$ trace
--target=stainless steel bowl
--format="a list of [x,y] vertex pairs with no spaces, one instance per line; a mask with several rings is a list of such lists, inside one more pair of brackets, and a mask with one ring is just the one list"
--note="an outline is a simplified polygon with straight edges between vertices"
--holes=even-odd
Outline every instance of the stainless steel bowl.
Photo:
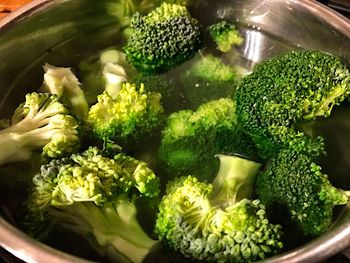
[[[37,0],[6,17],[0,22],[0,117],[8,116],[22,99],[26,92],[37,89],[41,84],[42,64],[48,62],[58,65],[76,67],[79,60],[97,51],[115,44],[119,41],[119,31],[126,23],[116,15],[121,9],[118,0],[101,0],[97,1],[85,0]],[[240,49],[240,65],[249,70],[258,62],[287,50],[304,48],[328,51],[339,56],[350,64],[350,21],[344,17],[314,1],[304,0],[235,0],[205,1],[198,0],[201,4],[195,11],[197,15],[209,22],[219,17],[236,21],[245,37],[245,43]],[[16,215],[22,210],[20,205],[26,189],[24,182],[16,174],[11,178],[5,178],[6,168],[0,171],[0,205],[2,217],[0,217],[0,245],[14,255],[27,262],[87,262],[86,260],[69,254],[72,250],[66,249],[64,253],[57,249],[62,247],[51,243],[54,248],[34,240],[16,228]],[[293,250],[267,260],[267,262],[318,262],[350,246],[350,214],[348,208],[344,208],[339,214],[335,223],[327,233]],[[350,124],[344,118],[350,114],[339,112],[339,118],[330,119],[325,132],[337,138],[329,144],[331,151],[328,164],[328,171],[336,171],[335,183],[350,190],[350,183],[345,179],[350,165],[350,143],[347,137],[350,132]],[[83,252],[82,257],[93,259]],[[230,59],[230,53],[228,53],[224,59]],[[24,169],[29,168],[18,168],[18,174]],[[343,128],[339,134],[337,127]]]

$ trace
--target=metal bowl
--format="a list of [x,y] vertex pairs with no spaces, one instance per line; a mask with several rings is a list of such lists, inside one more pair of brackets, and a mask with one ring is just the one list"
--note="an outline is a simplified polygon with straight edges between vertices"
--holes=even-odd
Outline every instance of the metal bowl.
[[[101,0],[97,1],[85,0],[36,0],[4,18],[0,22],[0,117],[9,116],[15,107],[22,99],[24,94],[37,89],[42,81],[42,63],[47,62],[58,65],[75,67],[82,58],[89,56],[102,49],[114,45],[120,41],[120,30],[126,23],[115,14],[120,13],[121,4],[116,0]],[[209,23],[220,17],[236,21],[245,37],[245,44],[238,49],[240,55],[239,64],[249,70],[258,62],[287,50],[303,49],[314,49],[326,51],[337,55],[350,64],[350,20],[314,1],[304,0],[235,0],[205,1],[197,0],[201,2],[194,11],[198,17]],[[16,215],[20,214],[25,188],[25,180],[16,174],[11,177],[1,175],[6,174],[6,168],[0,168],[0,206],[1,210],[0,225],[0,245],[15,256],[27,262],[87,262],[86,258],[96,260],[93,254],[60,247],[59,242],[46,245],[34,240],[16,228]],[[346,207],[340,211],[334,224],[327,233],[292,250],[269,259],[265,262],[318,262],[329,257],[350,246],[350,210]],[[350,163],[350,143],[347,137],[350,133],[349,110],[339,110],[336,117],[329,119],[323,128],[324,132],[334,138],[328,145],[330,152],[325,170],[333,175],[332,179],[335,185],[350,189],[350,184],[346,178]],[[19,173],[32,167],[18,167]],[[228,53],[224,59],[230,59],[230,53]],[[74,256],[69,253],[81,256]]]

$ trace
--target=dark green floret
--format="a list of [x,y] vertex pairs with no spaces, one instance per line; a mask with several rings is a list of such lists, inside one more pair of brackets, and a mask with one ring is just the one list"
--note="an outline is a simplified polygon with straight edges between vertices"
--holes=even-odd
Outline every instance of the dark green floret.
[[162,132],[161,145],[159,151],[159,157],[163,162],[172,175],[178,175],[189,174],[196,175],[203,179],[211,179],[215,174],[219,165],[216,158],[212,158],[217,154],[228,154],[233,152],[248,156],[252,158],[256,158],[256,152],[255,147],[251,140],[238,126],[235,111],[235,104],[233,100],[229,98],[224,98],[203,104],[195,111],[187,110],[183,110],[174,113],[169,116],[165,127]]
[[26,94],[25,101],[18,106],[12,116],[11,120],[7,122],[5,128],[0,130],[0,143],[2,147],[0,154],[0,166],[8,163],[20,161],[25,161],[30,159],[34,151],[41,151],[43,157],[54,158],[65,156],[79,150],[80,146],[79,129],[79,125],[76,119],[69,114],[68,110],[63,104],[59,102],[57,96],[52,94],[35,92]]
[[240,157],[234,156],[219,155],[220,163],[220,170],[212,183],[203,183],[193,176],[181,177],[169,182],[164,196],[160,204],[155,229],[160,239],[171,248],[194,260],[201,260],[211,262],[251,262],[263,259],[279,252],[283,245],[281,241],[281,226],[270,223],[266,215],[264,205],[258,200],[251,199],[256,175],[259,170],[260,164]]
[[[80,234],[88,239],[94,248],[104,256],[109,257],[118,262],[122,259],[140,263],[158,242],[153,240],[144,232],[136,218],[137,209],[135,205],[136,198],[151,198],[159,195],[159,180],[153,172],[145,163],[123,154],[119,154],[112,158],[104,157],[98,149],[92,147],[82,153],[74,154],[69,158],[54,160],[48,164],[41,167],[41,171],[33,177],[33,189],[27,202],[27,212],[25,225],[32,235],[43,238],[50,233],[51,228],[59,226]],[[119,253],[108,253],[114,250]]]
[[138,74],[132,78],[131,77],[131,81],[137,85],[143,84],[145,88],[145,91],[150,92],[155,92],[161,94],[161,98],[162,104],[164,109],[167,113],[175,111],[176,108],[183,106],[181,102],[182,100],[182,95],[181,90],[173,77],[167,76],[163,74],[159,75],[148,75]]
[[217,49],[223,52],[227,52],[230,51],[233,46],[238,46],[242,44],[244,39],[243,38],[238,30],[235,25],[226,21],[222,21],[212,25],[208,28],[210,36],[217,46]]
[[145,16],[137,13],[133,16],[130,26],[131,32],[123,49],[127,59],[139,72],[147,75],[152,74],[165,72],[174,67],[192,58],[195,54],[202,46],[202,37],[198,23],[196,19],[192,18],[186,7],[176,4],[163,3],[161,6],[155,9]]
[[350,76],[348,68],[336,57],[330,54],[318,51],[292,51],[258,64],[250,75],[244,77],[235,94],[237,105],[237,113],[239,122],[248,134],[249,133],[262,152],[263,156],[267,158],[272,157],[282,148],[290,148],[313,155],[317,155],[324,151],[324,146],[321,138],[312,138],[308,136],[301,130],[295,128],[299,122],[314,120],[319,117],[328,117],[333,107],[341,103],[350,94]]
[[277,157],[269,162],[265,170],[257,176],[257,182],[256,189],[258,198],[263,202],[272,213],[276,213],[276,207],[289,213],[289,219],[285,215],[280,214],[279,219],[293,220],[291,221],[307,236],[316,236],[325,232],[329,227],[332,221],[333,212],[333,208],[338,205],[343,205],[347,203],[350,193],[334,187],[330,182],[327,175],[323,172],[320,166],[313,161],[311,157],[294,151],[284,150],[279,153]]
[[191,64],[189,69],[184,72],[180,77],[184,92],[185,98],[190,104],[192,108],[196,108],[202,104],[209,101],[225,97],[232,97],[239,82],[239,77],[234,68],[231,67],[223,63],[221,59],[212,55],[207,55],[203,57],[200,56]]
[[160,125],[164,119],[163,113],[164,111],[161,102],[161,94],[154,92],[149,92],[145,91],[144,85],[136,86],[135,84],[123,83],[121,90],[114,98],[106,91],[97,97],[98,102],[90,108],[87,121],[92,128],[92,130],[96,137],[106,141],[113,141],[122,146],[129,144],[132,145],[136,144],[151,135],[153,130],[160,126]]

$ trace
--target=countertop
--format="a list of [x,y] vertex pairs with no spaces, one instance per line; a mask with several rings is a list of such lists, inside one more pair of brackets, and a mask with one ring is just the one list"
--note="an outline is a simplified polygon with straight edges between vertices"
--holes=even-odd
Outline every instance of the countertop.
[[31,2],[33,0],[0,0],[0,19],[16,9],[27,3]]

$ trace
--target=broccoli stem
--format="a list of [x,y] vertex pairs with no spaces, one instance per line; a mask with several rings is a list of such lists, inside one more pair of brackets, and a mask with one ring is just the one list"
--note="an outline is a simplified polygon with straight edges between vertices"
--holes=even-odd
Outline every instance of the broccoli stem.
[[59,206],[54,209],[53,214],[55,218],[59,217],[63,218],[64,225],[69,229],[84,235],[92,234],[94,238],[91,243],[97,245],[96,249],[104,256],[110,257],[114,260],[118,260],[129,261],[137,263],[141,263],[144,259],[160,242],[150,238],[144,231],[139,224],[136,218],[136,208],[133,202],[129,201],[126,197],[120,197],[115,204],[109,203],[102,206],[98,206],[91,202],[77,202],[72,205]]
[[[54,109],[48,108],[44,110],[39,110],[41,109],[35,110],[31,109],[27,115],[22,119],[16,120],[10,127],[0,130],[0,135],[7,133],[15,132],[19,133],[21,132],[25,132],[36,129],[48,124],[52,118],[63,112],[61,111],[63,110],[52,107]],[[13,114],[17,117],[21,117],[16,115],[16,114],[17,113]]]
[[214,190],[213,194],[212,199],[213,204],[220,204],[221,207],[227,207],[233,205],[241,200],[245,198],[250,198],[253,192],[256,176],[262,164],[238,156],[218,155],[217,156],[220,162],[220,168],[216,177],[213,182]]
[[9,128],[4,129],[0,131],[0,144],[2,148],[0,152],[0,166],[7,163],[21,161],[25,161],[31,158],[33,150],[37,148],[41,148],[50,142],[52,138],[55,134],[59,132],[59,128],[52,127],[54,125],[49,124],[39,128],[32,123],[32,129],[26,131],[24,124],[28,123],[27,121],[23,121]]
[[43,68],[45,72],[44,77],[44,83],[43,87],[46,91],[56,95],[66,104],[71,106],[71,109],[78,118],[83,119],[87,116],[89,108],[85,95],[84,91],[81,89],[79,81],[70,68],[58,67],[51,65],[46,63]]
[[21,136],[17,134],[13,133],[3,133],[5,134],[0,134],[0,143],[1,147],[0,154],[0,167],[5,164],[18,161],[26,160],[30,158],[32,153],[31,150],[24,148],[22,142],[20,138]]

